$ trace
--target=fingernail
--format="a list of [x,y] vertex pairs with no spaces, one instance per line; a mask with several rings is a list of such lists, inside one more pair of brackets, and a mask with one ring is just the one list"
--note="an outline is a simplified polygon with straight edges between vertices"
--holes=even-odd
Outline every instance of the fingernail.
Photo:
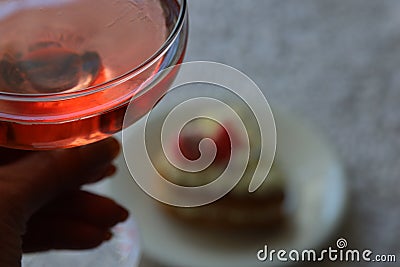
[[110,138],[85,146],[78,148],[80,149],[81,157],[88,161],[87,165],[94,166],[103,164],[108,163],[114,159],[118,156],[120,150],[120,146],[117,140],[113,138]]
[[120,152],[120,146],[119,142],[115,139],[114,138],[111,138],[107,139],[109,143],[108,144],[111,154],[112,152],[112,157],[114,158],[118,156]]
[[110,239],[114,236],[113,235],[112,233],[108,231],[109,232],[106,232],[104,236],[104,240],[107,241],[112,240]]
[[123,221],[127,220],[129,216],[129,211],[122,207],[119,208],[121,209],[120,216],[120,220]]
[[116,205],[115,214],[115,219],[119,222],[125,221],[129,216],[129,211],[125,208],[119,204],[115,202],[113,203]]
[[117,169],[116,168],[114,165],[112,165],[109,167],[108,168],[105,173],[104,176],[107,177],[111,176],[115,174]]
[[98,169],[94,170],[89,176],[89,178],[87,181],[87,183],[95,183],[105,178],[106,177],[112,176],[116,171],[116,170],[115,166],[111,165],[107,166],[102,166]]
[[109,152],[112,157],[113,158],[117,157],[120,151],[120,145],[118,141],[116,139],[112,138],[108,138],[106,139],[105,139],[96,143],[104,152]]

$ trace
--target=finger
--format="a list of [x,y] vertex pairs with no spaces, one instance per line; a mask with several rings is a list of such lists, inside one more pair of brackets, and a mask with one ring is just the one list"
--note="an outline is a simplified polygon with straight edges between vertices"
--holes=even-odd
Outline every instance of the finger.
[[100,228],[84,222],[78,221],[53,218],[49,218],[43,219],[41,218],[31,221],[28,225],[26,234],[22,238],[23,241],[22,248],[24,252],[31,252],[44,251],[52,249],[63,249],[74,250],[95,248],[105,241],[112,239],[112,234],[109,228]]
[[38,211],[34,216],[37,217],[49,217],[61,219],[63,218],[86,222],[86,223],[100,227],[111,227],[127,219],[130,213],[124,208],[111,199],[84,191],[76,191],[63,196],[53,201]]
[[104,169],[94,173],[93,174],[88,176],[88,177],[86,180],[85,184],[91,184],[96,183],[104,179],[104,178],[113,176],[116,172],[116,170],[117,170],[115,166],[111,164],[107,165],[104,165]]
[[33,212],[42,205],[63,192],[72,190],[87,182],[90,177],[95,173],[104,172],[104,168],[119,154],[119,145],[117,141],[111,137],[102,141],[82,147],[69,149],[34,153],[25,159],[15,163],[2,170],[4,176],[8,177],[8,181],[13,184],[13,190],[15,190],[20,202],[29,204],[28,208]]

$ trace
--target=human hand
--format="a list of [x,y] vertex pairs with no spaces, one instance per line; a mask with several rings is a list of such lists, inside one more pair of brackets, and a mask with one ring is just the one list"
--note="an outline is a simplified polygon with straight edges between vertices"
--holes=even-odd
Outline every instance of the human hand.
[[86,249],[95,247],[112,237],[110,230],[114,225],[127,219],[129,213],[123,208],[110,199],[83,191],[79,188],[85,184],[93,183],[113,174],[116,170],[111,161],[119,154],[119,143],[114,139],[110,138],[99,142],[85,146],[69,149],[50,151],[23,151],[0,148],[0,266],[12,267],[21,265],[21,257],[23,252],[42,251],[52,249]]

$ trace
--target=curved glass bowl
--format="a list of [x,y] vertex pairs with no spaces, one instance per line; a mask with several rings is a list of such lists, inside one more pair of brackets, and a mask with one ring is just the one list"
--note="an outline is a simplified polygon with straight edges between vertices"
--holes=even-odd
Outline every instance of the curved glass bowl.
[[[39,150],[73,147],[88,144],[105,138],[121,130],[127,106],[132,101],[137,107],[134,114],[130,114],[129,122],[133,123],[151,109],[154,99],[158,99],[166,92],[176,73],[174,70],[162,77],[156,75],[162,70],[182,62],[187,42],[188,23],[186,0],[161,0],[162,7],[168,31],[161,46],[139,63],[129,61],[130,49],[119,48],[120,42],[129,44],[127,37],[131,32],[122,26],[136,23],[139,20],[152,19],[143,14],[143,7],[137,10],[139,17],[130,17],[129,8],[136,9],[137,5],[147,1],[97,1],[95,6],[90,0],[53,0],[20,0],[8,1],[0,0],[0,19],[22,9],[35,7],[38,12],[49,12],[43,18],[47,17],[55,22],[51,24],[52,29],[34,20],[30,27],[37,22],[37,27],[26,29],[32,32],[38,28],[46,30],[46,38],[57,38],[66,42],[73,39],[80,55],[73,53],[74,57],[53,66],[43,68],[31,60],[43,48],[50,48],[54,51],[59,51],[60,45],[51,40],[39,42],[27,49],[35,55],[25,56],[25,61],[17,59],[10,71],[9,52],[3,54],[0,63],[0,129],[0,146],[20,149]],[[74,70],[61,71],[58,67],[62,65],[69,66],[76,57],[76,62],[81,62],[83,58],[92,58],[92,63],[83,63],[79,68],[94,76],[93,72],[100,78],[86,87],[70,90],[47,90],[46,82],[54,80],[54,85],[60,88],[73,88],[84,78],[90,80],[90,75],[82,75],[81,80],[76,79]],[[106,68],[97,68],[95,63],[103,59],[102,53],[96,55],[92,50],[104,45],[100,44],[89,46],[84,54],[80,48],[86,39],[96,39],[97,34],[102,36],[98,39],[114,51],[104,51],[104,59],[115,64],[114,57],[123,60],[111,68],[120,70],[109,76]],[[121,9],[111,22],[104,19],[105,24],[93,22],[94,18],[103,18],[107,12],[96,11],[96,7],[108,2],[117,5],[126,2],[127,6]],[[62,11],[72,4],[91,3],[90,14],[85,15],[75,10],[76,19],[67,17]],[[28,75],[30,78],[29,83],[44,90],[23,92],[18,91],[18,80]],[[9,30],[5,20],[0,20],[0,34]],[[27,65],[33,68],[21,74],[18,69]],[[58,74],[62,81],[47,76]],[[42,71],[46,73],[37,79],[35,74]],[[18,52],[14,52],[11,57],[21,57]],[[103,31],[119,34],[108,36]],[[48,7],[49,3],[58,7],[55,9]],[[14,30],[18,36],[23,36],[18,30]],[[147,0],[148,4],[157,0]],[[62,51],[57,56],[67,53]],[[9,46],[16,50],[15,45]],[[136,55],[143,56],[140,52]],[[64,31],[61,35],[58,31]],[[80,33],[74,35],[74,31]],[[141,40],[141,36],[135,36]]]

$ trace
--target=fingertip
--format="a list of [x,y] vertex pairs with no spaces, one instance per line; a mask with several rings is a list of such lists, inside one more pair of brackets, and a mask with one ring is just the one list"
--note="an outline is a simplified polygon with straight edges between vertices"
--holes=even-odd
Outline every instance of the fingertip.
[[89,145],[83,146],[78,148],[80,158],[91,166],[93,167],[96,166],[111,162],[114,159],[119,155],[120,151],[120,145],[118,141],[114,138],[108,138]]
[[113,176],[116,172],[117,169],[116,168],[114,165],[110,164],[110,165],[101,166],[99,170],[97,170],[93,171],[93,174],[87,175],[90,177],[85,181],[82,182],[85,184],[91,184],[96,183],[106,178]]
[[108,138],[110,139],[110,143],[111,151],[113,151],[113,158],[115,158],[119,155],[121,150],[121,146],[119,142],[119,141],[114,138]]
[[106,177],[108,177],[114,175],[116,173],[117,169],[114,165],[110,165],[106,171],[104,175]]
[[119,155],[120,151],[120,145],[119,141],[112,137],[105,139],[96,143],[93,144],[102,147],[109,152],[112,158],[116,158]]
[[119,211],[118,222],[122,222],[127,220],[129,217],[129,211],[123,207],[117,204],[119,209]]
[[104,241],[108,241],[112,239],[113,235],[110,231],[106,231],[108,232],[105,232],[104,236],[103,240],[104,238]]
[[121,207],[123,211],[122,210],[121,217],[122,221],[124,221],[128,219],[129,217],[129,211],[126,209],[122,207]]

